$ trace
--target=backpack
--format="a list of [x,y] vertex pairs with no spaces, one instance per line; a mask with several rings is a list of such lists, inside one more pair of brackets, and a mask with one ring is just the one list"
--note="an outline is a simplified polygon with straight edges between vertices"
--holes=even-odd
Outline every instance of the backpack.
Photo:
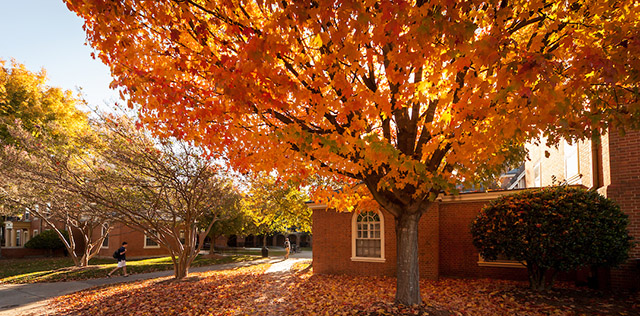
[[116,250],[113,254],[113,258],[115,259],[119,259],[120,255],[118,250]]

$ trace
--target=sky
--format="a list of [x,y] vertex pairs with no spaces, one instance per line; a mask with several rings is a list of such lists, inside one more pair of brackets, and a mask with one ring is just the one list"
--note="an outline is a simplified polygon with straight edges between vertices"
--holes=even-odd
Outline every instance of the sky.
[[30,70],[35,72],[44,68],[49,79],[48,85],[58,87],[76,92],[81,88],[84,96],[91,106],[103,109],[108,109],[109,105],[120,100],[117,91],[109,89],[111,78],[108,67],[98,60],[94,60],[90,55],[93,50],[85,44],[86,35],[82,29],[83,21],[72,12],[68,10],[62,0],[0,0],[0,58],[8,62],[12,58],[23,64]]

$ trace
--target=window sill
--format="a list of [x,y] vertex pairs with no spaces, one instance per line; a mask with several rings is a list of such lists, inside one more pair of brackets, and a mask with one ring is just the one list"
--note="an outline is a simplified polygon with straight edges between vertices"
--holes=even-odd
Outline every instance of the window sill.
[[527,267],[523,264],[519,262],[511,261],[513,262],[507,262],[503,261],[501,262],[497,261],[493,262],[489,261],[478,261],[477,264],[482,267],[494,267],[515,268],[525,268]]
[[351,257],[351,261],[360,262],[369,262],[382,263],[386,262],[386,259],[384,258],[376,258],[358,257]]
[[155,246],[145,246],[147,245],[143,246],[143,249],[156,249],[161,247],[159,245]]

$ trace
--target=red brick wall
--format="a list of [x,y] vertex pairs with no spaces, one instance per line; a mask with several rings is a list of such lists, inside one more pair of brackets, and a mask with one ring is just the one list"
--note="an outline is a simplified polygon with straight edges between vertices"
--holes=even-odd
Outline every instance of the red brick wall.
[[46,257],[51,255],[57,257],[64,256],[64,251],[61,249],[55,250],[51,252],[47,249],[41,249],[19,248],[2,248],[1,255],[2,253],[2,258],[13,258],[11,259],[19,258],[42,257]]
[[[629,216],[630,223],[628,229],[635,241],[640,240],[640,131],[629,131],[624,135],[615,130],[611,130],[609,136],[609,148],[610,178],[611,183],[606,189],[606,193],[607,197],[614,199],[620,206],[623,211]],[[612,286],[637,290],[640,289],[640,272],[634,261],[630,260],[619,268],[613,270],[611,274],[612,280]],[[640,247],[635,247],[630,254],[631,259],[640,259]]]
[[[421,218],[419,230],[419,259],[421,278],[436,279],[440,276],[467,277],[488,277],[518,279],[527,278],[525,269],[478,267],[478,254],[471,242],[469,225],[485,202],[464,203],[456,202],[452,203],[434,204]],[[351,227],[353,213],[342,213],[329,210],[313,210],[313,226],[314,246],[313,257],[315,273],[366,275],[387,275],[392,276],[396,274],[396,248],[394,219],[389,213],[383,211],[385,223],[385,251],[386,263],[351,261],[352,244],[351,239]]]
[[[140,232],[122,224],[116,224],[111,231],[109,235],[109,244],[108,248],[102,248],[97,256],[104,257],[111,257],[114,252],[121,246],[122,242],[128,242],[126,257],[127,259],[136,258],[153,257],[158,256],[169,255],[168,251],[162,248],[144,248],[145,235]],[[93,238],[97,238],[100,233],[98,228],[94,233]]]
[[351,243],[352,219],[353,213],[337,212],[331,210],[327,211],[323,210],[314,210],[312,217],[313,224],[312,231],[314,240],[313,257],[313,265],[314,273],[368,275],[395,275],[396,259],[395,229],[393,217],[385,211],[382,211],[384,219],[385,241],[385,256],[386,260],[384,263],[374,262],[357,262],[351,261],[352,249]]
[[470,232],[470,225],[477,215],[479,211],[486,203],[486,201],[478,201],[476,202],[466,202],[444,203],[440,204],[440,275],[452,277],[482,277],[506,279],[526,279],[526,269],[520,268],[482,267],[478,265],[479,257],[478,252],[472,243],[472,236]]
[[[422,216],[419,225],[419,255],[420,273],[422,278],[433,279],[438,279],[440,275],[440,257],[439,248],[441,247],[439,243],[440,229],[439,230],[440,215],[439,204],[434,203]],[[395,234],[393,238],[395,239]]]

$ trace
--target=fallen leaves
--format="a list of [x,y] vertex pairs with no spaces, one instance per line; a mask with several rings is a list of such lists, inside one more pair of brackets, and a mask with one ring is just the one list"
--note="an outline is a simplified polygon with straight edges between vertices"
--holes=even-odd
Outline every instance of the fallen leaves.
[[305,264],[295,264],[292,273],[264,273],[269,265],[259,265],[232,270],[192,273],[190,278],[180,281],[171,280],[167,278],[128,283],[92,289],[57,298],[52,303],[59,315],[230,315],[357,315],[362,316],[403,315],[605,315],[613,314],[632,315],[640,313],[640,296],[604,296],[594,291],[580,289],[565,285],[551,292],[540,293],[527,290],[526,284],[519,282],[481,279],[443,279],[439,281],[421,281],[423,304],[419,306],[401,306],[393,304],[395,289],[395,278],[324,275],[313,275]]

